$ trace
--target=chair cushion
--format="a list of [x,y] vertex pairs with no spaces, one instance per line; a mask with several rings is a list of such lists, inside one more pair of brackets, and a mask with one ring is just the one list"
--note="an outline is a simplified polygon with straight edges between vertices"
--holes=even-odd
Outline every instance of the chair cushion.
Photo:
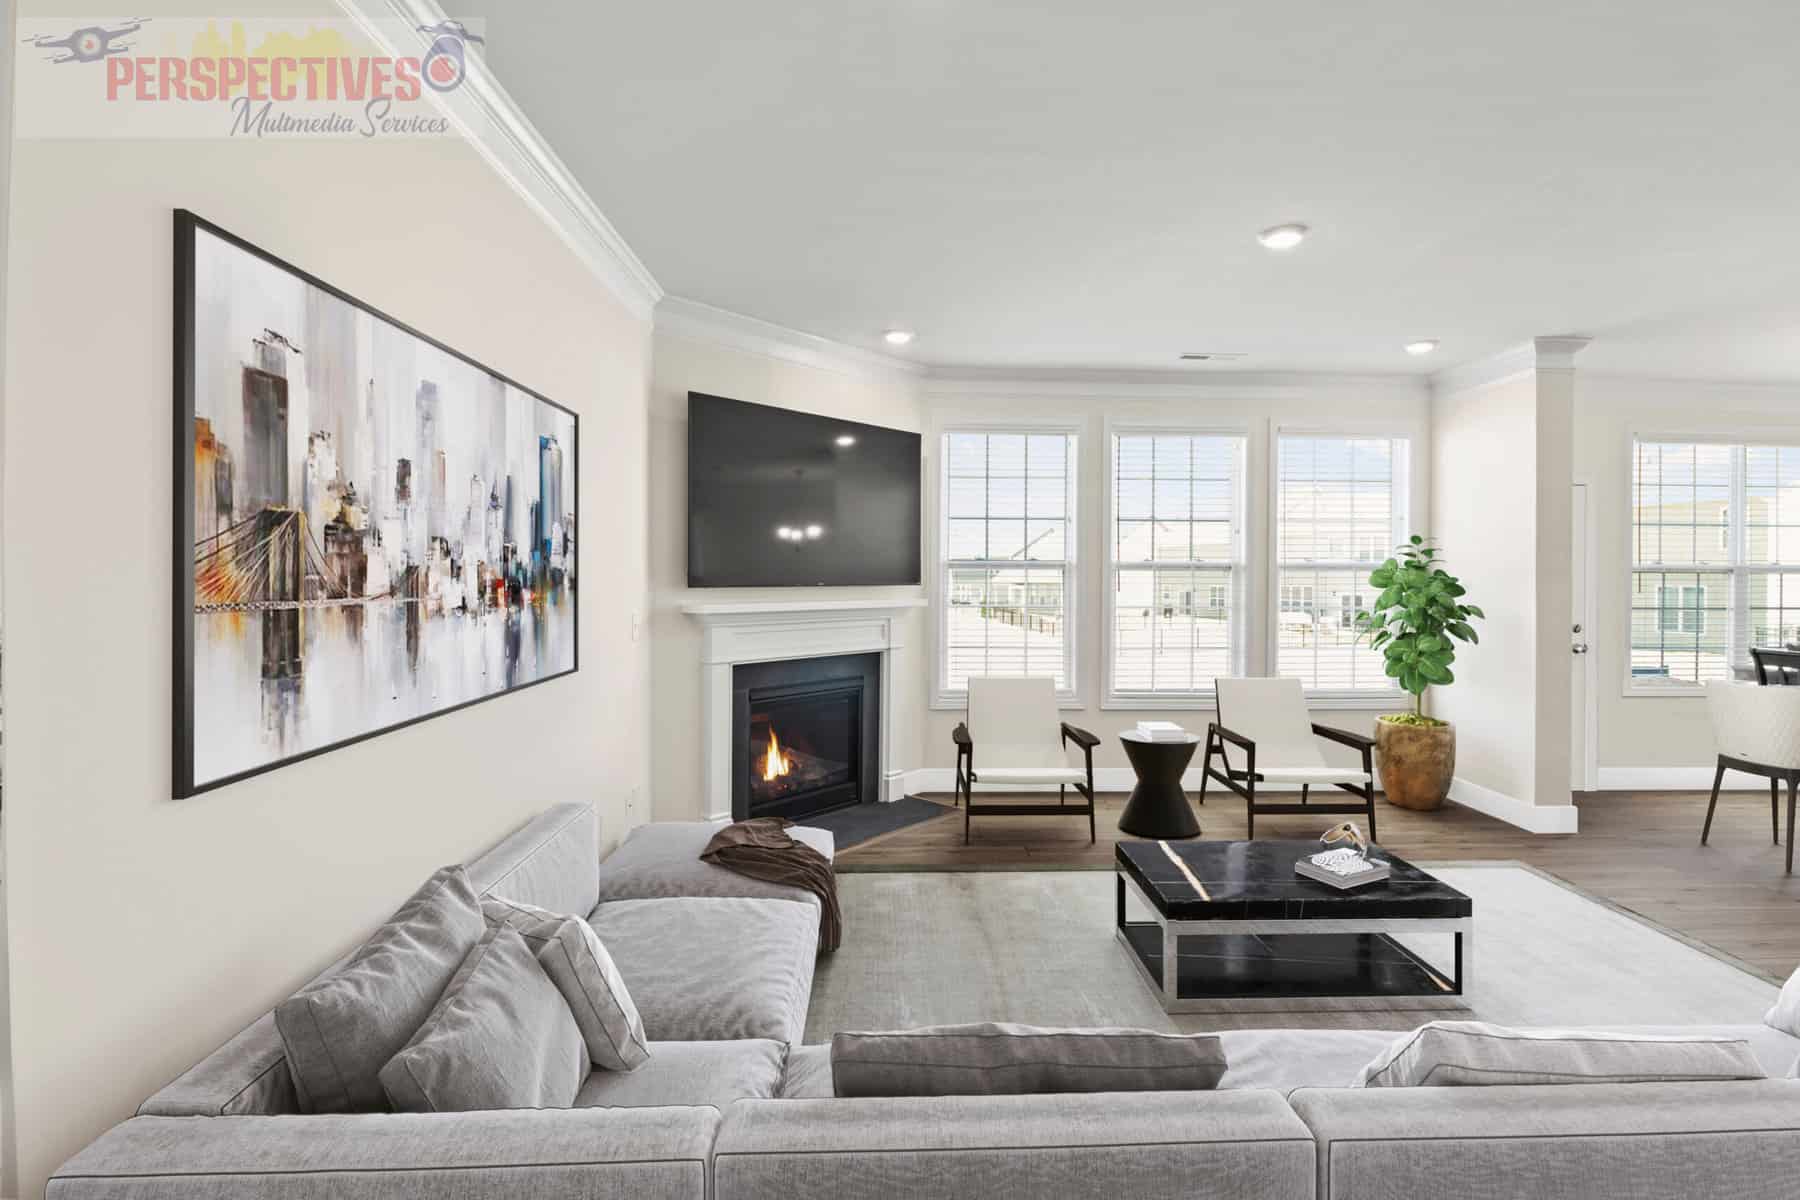
[[275,1008],[275,1022],[283,1043],[300,1110],[305,1113],[368,1112],[385,1110],[388,1103],[379,1073],[422,1024],[487,927],[474,892],[461,866],[440,869],[336,971],[310,983]]
[[833,1036],[831,1058],[834,1094],[843,1097],[1053,1094],[1096,1092],[1212,1090],[1227,1067],[1217,1035],[1181,1035],[1134,1029],[1055,1029],[989,1022],[878,1033],[839,1032]]
[[681,897],[605,902],[595,910],[590,922],[610,953],[643,1018],[647,1036],[655,1042],[765,1038],[786,1044],[800,1039],[804,1029],[818,945],[819,913],[817,906],[785,900],[732,897]]
[[1265,768],[1259,760],[1257,771],[1261,781],[1328,785],[1336,783],[1364,784],[1370,782],[1372,776],[1358,768],[1330,767],[1281,767]]
[[738,1099],[768,1099],[779,1090],[786,1047],[770,1039],[743,1040],[651,1043],[649,1059],[641,1068],[629,1073],[593,1071],[576,1096],[575,1107],[640,1107],[710,1105],[723,1111]]
[[396,1112],[464,1112],[514,1108],[565,1108],[570,1106],[589,1070],[587,1048],[567,1004],[522,937],[509,927],[493,927],[471,951],[422,1026],[379,1073],[386,1093]]
[[[1258,767],[1322,767],[1326,766],[1298,678],[1216,678],[1219,723],[1233,732],[1255,742]],[[1242,749],[1228,742],[1224,748],[1232,768],[1242,769],[1245,757]]]
[[491,925],[512,927],[529,945],[545,972],[566,1001],[583,1036],[592,1064],[606,1071],[631,1071],[649,1055],[641,1018],[607,950],[584,918],[551,913],[535,907],[492,896],[483,901],[483,913]]
[[1015,756],[1032,752],[1061,754],[1061,725],[1053,679],[1047,676],[984,676],[968,680],[966,726],[974,746],[977,765],[985,761],[1000,765],[1050,765],[1045,762]]
[[1360,1073],[1353,1087],[1399,1087],[1701,1081],[1760,1079],[1766,1076],[1746,1041],[1702,1035],[1659,1036],[1585,1030],[1524,1030],[1471,1021],[1437,1021],[1402,1036]]
[[[721,825],[715,822],[656,822],[638,826],[600,866],[598,896],[600,902],[685,896],[767,898],[799,901],[817,906],[817,900],[811,893],[796,887],[755,879],[699,859],[699,855]],[[834,855],[834,838],[829,830],[797,825],[787,830],[795,839],[818,850],[829,862]]]
[[1069,784],[1086,782],[1085,770],[1065,766],[1033,768],[1029,767],[996,767],[979,767],[975,772],[975,782],[983,784]]

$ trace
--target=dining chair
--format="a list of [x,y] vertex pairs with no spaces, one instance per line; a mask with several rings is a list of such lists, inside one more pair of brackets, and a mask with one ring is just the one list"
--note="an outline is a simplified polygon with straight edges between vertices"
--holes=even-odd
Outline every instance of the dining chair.
[[1800,795],[1800,688],[1760,686],[1744,682],[1719,680],[1706,683],[1706,695],[1718,752],[1714,782],[1700,841],[1706,846],[1725,771],[1734,770],[1769,777],[1772,833],[1775,843],[1780,845],[1779,786],[1785,781],[1788,794],[1788,824],[1786,872],[1793,873],[1797,799]]

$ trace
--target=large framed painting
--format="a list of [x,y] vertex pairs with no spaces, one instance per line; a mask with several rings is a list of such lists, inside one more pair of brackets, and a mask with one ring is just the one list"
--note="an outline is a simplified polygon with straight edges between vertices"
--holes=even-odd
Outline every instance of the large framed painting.
[[182,798],[577,670],[577,414],[184,210],[175,212],[174,794]]

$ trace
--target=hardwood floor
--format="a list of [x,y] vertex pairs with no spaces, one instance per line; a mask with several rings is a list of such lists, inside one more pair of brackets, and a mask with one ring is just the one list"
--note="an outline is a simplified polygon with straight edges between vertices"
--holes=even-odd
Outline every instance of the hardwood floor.
[[[1381,843],[1416,862],[1515,860],[1529,864],[1597,897],[1740,961],[1779,982],[1800,964],[1800,875],[1783,874],[1784,848],[1771,844],[1768,795],[1754,792],[1722,793],[1708,848],[1697,844],[1706,806],[1706,793],[1613,793],[1591,793],[1579,799],[1581,831],[1575,835],[1535,835],[1453,804],[1435,813],[1412,813],[1383,804],[1377,811]],[[1101,794],[1097,816],[1098,842],[1089,846],[1086,819],[1071,817],[976,817],[969,846],[963,845],[963,816],[946,795],[924,797],[945,805],[945,815],[840,852],[839,870],[913,870],[1110,868],[1124,794]],[[1232,839],[1245,836],[1243,802],[1215,796],[1197,810],[1205,838]],[[1257,822],[1262,836],[1311,838],[1341,817],[1262,817]]]

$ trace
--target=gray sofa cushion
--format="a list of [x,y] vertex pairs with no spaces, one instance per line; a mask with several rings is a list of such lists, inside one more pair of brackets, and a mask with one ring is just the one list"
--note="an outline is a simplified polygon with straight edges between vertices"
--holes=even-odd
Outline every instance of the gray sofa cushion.
[[1533,1200],[1687,1200],[1725,1195],[1737,1200],[1774,1200],[1794,1194],[1795,1164],[1800,1162],[1800,1087],[1783,1080],[1713,1083],[1576,1084],[1563,1086],[1408,1089],[1302,1089],[1288,1100],[1318,1140],[1318,1196],[1325,1200],[1468,1200],[1472,1197],[1529,1197]]
[[115,1127],[60,1168],[47,1185],[46,1200],[391,1200],[488,1200],[499,1197],[529,1197],[533,1200],[593,1200],[597,1197],[630,1197],[634,1200],[706,1200],[708,1159],[720,1115],[711,1107],[632,1110],[573,1110],[210,1119],[139,1117]]
[[600,822],[594,809],[588,804],[564,803],[546,809],[492,848],[467,864],[470,879],[479,895],[499,894],[555,912],[587,914],[598,899],[595,889],[598,868]]
[[[766,898],[794,900],[816,905],[816,897],[802,889],[755,879],[700,860],[698,856],[720,827],[718,822],[656,822],[639,826],[599,865],[598,896],[600,902],[685,896]],[[833,857],[834,839],[828,830],[793,825],[788,831],[795,839],[818,850],[828,861]]]
[[574,1100],[577,1107],[643,1107],[708,1104],[723,1111],[738,1099],[768,1099],[777,1094],[787,1048],[781,1044],[761,1038],[728,1041],[652,1042],[648,1061],[632,1073],[593,1071]]
[[509,927],[494,927],[473,949],[422,1026],[379,1074],[395,1112],[461,1112],[513,1108],[569,1108],[589,1070],[587,1048],[566,1002],[521,936]]
[[778,1096],[784,1099],[821,1099],[834,1097],[831,1063],[831,1047],[829,1043],[807,1045],[797,1045],[789,1048]]
[[476,896],[461,866],[440,869],[336,971],[311,983],[275,1008],[275,1018],[302,1113],[369,1112],[385,1108],[387,1101],[379,1079],[380,1070],[419,1028],[454,974],[487,929]]
[[561,915],[492,895],[483,901],[483,911],[490,923],[513,927],[532,949],[545,972],[565,998],[584,1039],[593,1065],[609,1071],[629,1071],[643,1063],[649,1054],[641,1018],[612,959],[591,926],[581,917]]
[[834,1094],[841,1097],[1053,1094],[1057,1093],[1212,1090],[1225,1072],[1226,1061],[1217,1036],[1169,1034],[1135,1029],[1056,1029],[990,1022],[875,1033],[839,1032],[831,1039]]
[[643,1018],[646,1034],[653,1042],[764,1038],[788,1044],[803,1035],[818,944],[818,909],[814,905],[774,899],[688,897],[608,902],[597,907],[590,921],[615,962]]
[[728,1109],[714,1149],[714,1200],[887,1200],[892,1197],[981,1197],[985,1200],[1121,1200],[1191,1200],[1203,1196],[1251,1200],[1291,1200],[1312,1195],[1314,1142],[1280,1097],[1268,1092],[1210,1092],[1186,1094],[1128,1093],[1079,1095],[742,1101]]
[[1800,1038],[1800,968],[1796,968],[1779,993],[1775,1003],[1763,1017],[1765,1024],[1792,1037]]
[[1471,1021],[1433,1021],[1398,1039],[1359,1074],[1353,1086],[1366,1088],[1651,1082],[1655,1081],[1760,1079],[1766,1076],[1745,1041],[1698,1035],[1664,1036],[1593,1031],[1518,1029]]
[[273,1012],[267,1013],[143,1102],[136,1116],[202,1116],[291,1114],[299,1112],[296,1093],[289,1072],[286,1054],[277,1031]]

